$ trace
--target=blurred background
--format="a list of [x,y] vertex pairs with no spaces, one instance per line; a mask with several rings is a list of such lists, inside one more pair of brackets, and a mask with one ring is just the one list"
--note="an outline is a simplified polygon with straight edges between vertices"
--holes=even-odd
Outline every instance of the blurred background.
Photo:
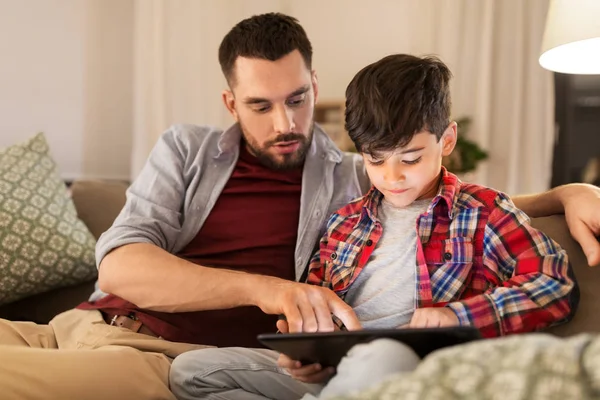
[[356,71],[390,53],[435,54],[448,64],[453,73],[453,117],[463,121],[461,135],[488,156],[466,175],[468,179],[513,194],[543,191],[554,185],[583,180],[594,181],[596,160],[600,153],[600,77],[557,74],[542,69],[538,63],[549,2],[545,0],[373,0],[368,2],[357,0],[0,0],[0,148],[24,141],[38,132],[44,132],[64,179],[95,178],[129,180],[136,176],[159,135],[174,123],[208,124],[225,128],[232,122],[221,101],[221,92],[226,86],[217,59],[217,49],[224,34],[241,19],[260,13],[276,11],[295,16],[305,28],[314,48],[313,65],[319,77],[320,91],[317,118],[340,144],[344,147],[342,114],[345,88]]

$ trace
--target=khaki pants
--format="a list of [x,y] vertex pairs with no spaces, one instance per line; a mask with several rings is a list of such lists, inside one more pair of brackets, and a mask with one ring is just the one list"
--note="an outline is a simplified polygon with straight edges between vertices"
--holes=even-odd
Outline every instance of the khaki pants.
[[28,322],[14,322],[0,319],[0,398],[5,399],[57,399],[106,400],[129,399],[176,399],[169,389],[169,370],[173,358],[184,352],[205,347],[197,345],[172,342],[133,332],[127,329],[106,325],[100,312],[74,309],[58,315],[47,325],[39,325]]

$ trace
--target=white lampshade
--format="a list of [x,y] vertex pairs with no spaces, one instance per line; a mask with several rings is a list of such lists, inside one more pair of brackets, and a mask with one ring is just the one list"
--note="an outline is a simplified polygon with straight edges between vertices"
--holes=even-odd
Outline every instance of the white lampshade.
[[540,65],[546,69],[558,72],[576,74],[600,74],[600,0],[551,0],[547,17],[542,47],[542,53],[539,59]]

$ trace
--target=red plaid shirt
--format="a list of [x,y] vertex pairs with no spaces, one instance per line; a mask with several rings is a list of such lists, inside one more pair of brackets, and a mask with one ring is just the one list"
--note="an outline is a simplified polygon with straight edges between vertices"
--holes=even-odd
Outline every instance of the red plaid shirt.
[[[546,235],[530,226],[528,217],[504,194],[482,186],[463,183],[443,168],[442,179],[438,193],[424,214],[417,219],[416,294],[416,308],[448,306],[457,314],[460,324],[477,327],[485,338],[513,333],[533,331],[568,320],[578,304],[578,291],[571,273],[566,252]],[[312,259],[309,268],[308,283],[328,287],[343,298],[368,261],[382,234],[382,227],[377,218],[377,209],[384,195],[374,188],[367,195],[352,202],[331,216],[317,252]]]

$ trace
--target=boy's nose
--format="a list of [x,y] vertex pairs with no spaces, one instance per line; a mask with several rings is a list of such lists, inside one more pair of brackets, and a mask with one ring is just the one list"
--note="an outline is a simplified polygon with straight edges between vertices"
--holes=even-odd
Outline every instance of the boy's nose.
[[405,177],[403,172],[401,168],[397,165],[391,165],[386,169],[384,178],[387,182],[392,183],[401,182],[405,180]]

